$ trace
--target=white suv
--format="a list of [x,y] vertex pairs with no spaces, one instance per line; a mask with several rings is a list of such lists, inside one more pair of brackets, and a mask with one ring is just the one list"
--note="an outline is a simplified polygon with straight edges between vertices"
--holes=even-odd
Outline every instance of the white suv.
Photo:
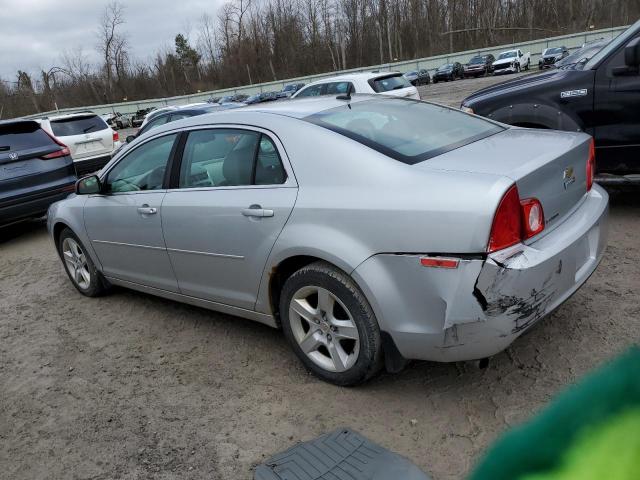
[[119,134],[115,131],[97,114],[90,112],[83,112],[46,117],[36,120],[49,133],[69,148],[78,176],[96,171],[103,167],[111,158],[112,152],[120,146]]
[[400,72],[364,72],[362,73],[353,73],[341,75],[324,79],[308,84],[294,94],[291,98],[299,98],[324,95],[335,95],[346,94],[350,84],[352,93],[380,94],[411,98],[421,100],[418,91]]

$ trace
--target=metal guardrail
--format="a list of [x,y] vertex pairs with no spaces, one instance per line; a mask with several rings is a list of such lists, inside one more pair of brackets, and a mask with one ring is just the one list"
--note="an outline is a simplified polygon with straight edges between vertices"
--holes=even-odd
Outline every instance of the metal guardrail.
[[612,38],[626,30],[628,26],[615,27],[541,39],[527,42],[502,45],[478,50],[471,50],[417,59],[356,68],[263,83],[196,93],[188,95],[134,101],[81,107],[67,108],[27,116],[24,118],[36,118],[49,115],[86,110],[91,110],[98,114],[114,112],[125,114],[133,113],[139,109],[172,105],[182,105],[199,102],[203,102],[210,98],[236,94],[243,94],[250,95],[267,91],[279,91],[288,83],[306,83],[341,74],[376,70],[405,71],[421,69],[434,70],[443,64],[457,61],[465,64],[469,58],[479,53],[497,55],[502,51],[519,48],[525,52],[531,52],[531,65],[535,67],[539,57],[544,49],[551,47],[565,45],[570,51],[578,48],[584,43],[602,38]]

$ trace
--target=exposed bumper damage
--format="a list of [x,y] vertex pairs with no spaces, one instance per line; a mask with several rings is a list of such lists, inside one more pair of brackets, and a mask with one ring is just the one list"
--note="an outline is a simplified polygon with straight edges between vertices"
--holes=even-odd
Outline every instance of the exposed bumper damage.
[[391,335],[399,351],[405,358],[444,361],[473,360],[493,355],[504,349],[525,331],[568,299],[588,278],[596,268],[604,253],[607,235],[607,194],[597,186],[583,203],[556,228],[530,245],[519,245],[490,255],[485,259],[461,259],[458,269],[427,268],[420,266],[419,255],[380,255],[373,257],[354,272],[364,278],[377,280],[364,288],[369,298],[374,298],[373,305],[383,330]]

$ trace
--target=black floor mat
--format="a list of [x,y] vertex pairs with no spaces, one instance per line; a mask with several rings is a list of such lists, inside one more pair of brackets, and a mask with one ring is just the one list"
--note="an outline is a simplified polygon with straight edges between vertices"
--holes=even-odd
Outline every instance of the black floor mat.
[[348,429],[341,429],[321,436],[314,440],[296,445],[284,452],[274,456],[256,468],[254,479],[259,480],[427,480],[431,479],[408,460],[370,441],[358,433]]

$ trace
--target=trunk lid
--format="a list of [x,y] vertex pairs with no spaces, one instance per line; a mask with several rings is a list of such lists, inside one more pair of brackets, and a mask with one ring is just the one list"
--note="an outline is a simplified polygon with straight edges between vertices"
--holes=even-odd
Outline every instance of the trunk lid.
[[590,138],[587,134],[516,128],[510,128],[505,131],[415,165],[419,168],[498,175],[510,178],[516,183],[521,199],[530,198],[537,198],[543,206],[545,220],[545,230],[559,223],[566,215],[570,214],[586,193],[586,166],[589,155]]

